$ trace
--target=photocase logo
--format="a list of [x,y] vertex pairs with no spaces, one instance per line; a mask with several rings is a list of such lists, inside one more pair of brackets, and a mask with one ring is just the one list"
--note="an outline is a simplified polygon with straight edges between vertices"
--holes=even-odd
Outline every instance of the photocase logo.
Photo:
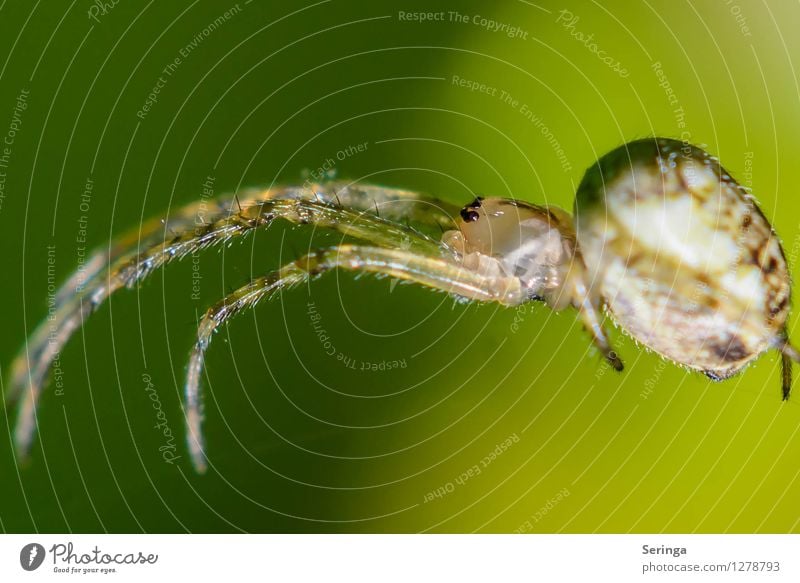
[[37,543],[29,543],[23,547],[20,553],[20,563],[23,569],[27,571],[33,571],[40,567],[44,560],[46,553],[44,547]]

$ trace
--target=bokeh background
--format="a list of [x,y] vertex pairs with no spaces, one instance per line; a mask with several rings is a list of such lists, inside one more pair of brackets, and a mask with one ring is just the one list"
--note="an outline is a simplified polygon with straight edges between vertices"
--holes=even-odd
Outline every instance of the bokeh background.
[[[423,289],[339,272],[260,305],[217,334],[208,356],[206,423],[211,470],[196,476],[185,455],[180,390],[198,315],[227,292],[293,258],[297,248],[338,243],[339,236],[278,226],[198,259],[201,278],[194,298],[191,258],[157,273],[136,290],[122,292],[97,312],[62,353],[63,396],[48,390],[42,400],[32,459],[18,465],[11,450],[12,410],[0,416],[0,523],[2,531],[153,532],[792,532],[800,531],[800,399],[780,403],[778,358],[769,353],[737,378],[717,384],[658,359],[615,330],[614,341],[628,368],[620,375],[604,366],[572,311],[555,314],[539,304],[516,310],[489,305],[464,305]],[[792,268],[800,250],[800,164],[799,6],[791,3],[728,1],[472,1],[168,2],[5,2],[0,3],[0,135],[11,136],[0,213],[3,325],[0,354],[4,383],[12,357],[47,310],[48,247],[54,249],[56,278],[62,282],[78,264],[81,228],[91,248],[198,198],[210,176],[217,194],[249,186],[299,182],[332,157],[338,178],[416,189],[461,204],[482,193],[569,207],[584,169],[603,153],[629,140],[654,134],[682,138],[708,147],[755,195],[782,239]],[[150,379],[178,444],[177,463],[166,464],[145,377]],[[311,304],[341,359],[327,355],[308,316]],[[146,115],[137,116],[160,76],[166,81]],[[88,208],[80,206],[88,179],[93,185]],[[337,154],[358,143],[364,151],[338,159]],[[27,91],[26,108],[14,118],[18,97]],[[438,20],[408,20],[419,13],[439,13]]]

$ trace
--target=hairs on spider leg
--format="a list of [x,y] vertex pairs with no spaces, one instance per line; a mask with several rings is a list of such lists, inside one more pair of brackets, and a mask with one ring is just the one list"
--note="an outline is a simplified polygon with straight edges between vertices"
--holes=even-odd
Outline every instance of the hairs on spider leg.
[[792,384],[792,362],[796,362],[800,363],[800,353],[790,342],[788,338],[788,334],[786,330],[777,338],[774,341],[775,348],[781,353],[782,359],[782,395],[784,401],[788,400],[791,392]]
[[782,382],[782,396],[784,401],[788,400],[790,395],[792,384],[792,360],[786,355],[781,353]]
[[[240,213],[236,213],[237,203],[233,196],[218,203],[199,230],[196,220],[199,202],[183,207],[166,222],[155,219],[111,242],[110,246],[96,252],[85,270],[79,275],[73,274],[58,291],[54,318],[45,320],[34,330],[11,366],[11,382],[5,394],[6,406],[19,399],[14,439],[20,457],[25,457],[35,434],[35,414],[40,395],[48,383],[48,373],[55,358],[88,316],[120,289],[132,288],[162,266],[208,248],[229,243],[255,229],[268,227],[276,217],[295,223],[313,223],[323,228],[343,232],[360,240],[384,247],[398,247],[409,235],[400,226],[370,215],[369,208],[380,200],[419,201],[417,193],[372,187],[359,187],[355,193],[346,192],[350,206],[337,209],[328,202],[320,203],[302,197],[296,189],[289,187],[283,189],[250,191],[239,201]],[[416,237],[412,244],[416,254],[440,256],[439,244],[428,238]],[[450,216],[437,207],[413,219],[426,223],[442,224]],[[164,240],[165,225],[177,237],[171,241]],[[402,206],[398,219],[404,212],[413,212],[413,205]]]
[[316,279],[324,273],[339,268],[353,272],[356,278],[368,274],[390,276],[417,283],[432,289],[481,301],[497,301],[515,306],[521,299],[521,288],[516,278],[493,279],[465,269],[459,265],[434,256],[391,248],[353,245],[341,245],[333,248],[320,249],[305,256],[245,285],[208,309],[199,323],[196,342],[190,353],[185,386],[185,396],[187,431],[186,436],[191,460],[198,472],[205,472],[207,465],[202,429],[202,399],[201,380],[204,374],[205,353],[217,329],[241,311],[254,307],[261,299],[278,297],[284,290],[293,288],[304,282]]

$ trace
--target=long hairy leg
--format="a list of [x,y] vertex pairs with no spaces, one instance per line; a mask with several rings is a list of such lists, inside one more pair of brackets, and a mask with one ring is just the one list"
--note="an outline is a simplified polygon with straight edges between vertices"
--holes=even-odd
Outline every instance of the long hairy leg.
[[[421,197],[412,192],[372,186],[352,186],[331,184],[325,187],[295,188],[244,192],[241,198],[195,203],[186,207],[165,223],[151,221],[142,227],[142,235],[130,234],[113,243],[109,252],[96,252],[85,264],[86,268],[73,274],[56,295],[56,307],[54,315],[38,327],[13,363],[6,402],[10,403],[24,393],[19,409],[15,431],[15,447],[22,458],[27,454],[34,434],[36,406],[52,364],[73,333],[82,326],[85,319],[116,291],[124,287],[132,287],[162,265],[268,225],[276,218],[284,218],[292,222],[336,229],[347,235],[379,245],[399,246],[431,253],[439,244],[414,229],[393,223],[388,219],[405,216],[417,223],[444,226],[451,222],[449,205]],[[172,238],[164,240],[165,231]],[[104,265],[105,255],[111,259]]]
[[438,229],[452,228],[453,218],[459,213],[459,207],[447,202],[424,196],[417,192],[371,185],[356,185],[343,182],[331,182],[323,185],[315,184],[301,187],[291,186],[268,189],[247,189],[234,195],[230,194],[191,203],[182,207],[166,219],[152,219],[117,239],[109,246],[96,250],[85,263],[83,268],[74,272],[56,293],[57,304],[83,290],[87,285],[101,275],[104,268],[117,261],[134,259],[143,249],[191,231],[199,232],[204,226],[235,214],[243,208],[269,200],[300,200],[317,202],[367,213],[374,213],[392,221],[407,221],[417,226],[434,227]]
[[459,207],[447,202],[424,196],[417,192],[372,185],[359,185],[342,182],[330,182],[325,184],[280,187],[269,189],[249,188],[234,195],[228,194],[191,203],[182,207],[166,219],[152,219],[115,240],[108,246],[94,251],[80,270],[76,270],[56,293],[56,302],[60,303],[69,297],[79,293],[102,273],[104,268],[119,260],[132,259],[140,254],[141,250],[189,231],[198,231],[207,224],[235,214],[243,208],[269,200],[287,199],[311,201],[368,213],[374,213],[393,221],[407,221],[417,226],[433,227],[444,230],[453,227],[453,218],[458,215]]
[[458,263],[440,257],[426,256],[403,250],[351,245],[341,245],[308,255],[246,285],[229,295],[206,311],[199,324],[196,343],[191,352],[186,380],[185,397],[187,432],[187,443],[193,465],[199,473],[206,470],[206,462],[202,432],[201,379],[204,363],[204,356],[215,331],[235,315],[282,290],[306,281],[335,268],[386,275],[399,279],[411,281],[431,288],[474,300],[516,305],[525,300],[518,278],[490,278],[461,267]]
[[32,335],[14,362],[7,400],[14,400],[36,367],[28,367],[29,362],[47,361],[44,347],[48,342],[56,348],[62,347],[57,323],[80,310],[80,299],[90,294],[107,275],[139,256],[141,252],[175,237],[192,233],[199,235],[206,226],[237,214],[241,208],[255,205],[267,200],[285,199],[311,201],[368,213],[378,213],[386,219],[408,221],[414,225],[444,229],[452,227],[452,217],[457,216],[458,209],[455,205],[424,196],[412,191],[368,185],[364,186],[336,182],[323,185],[315,184],[302,187],[283,187],[271,189],[249,189],[234,195],[226,195],[192,203],[181,208],[167,219],[153,219],[115,240],[108,246],[94,251],[82,266],[72,274],[56,293],[55,300],[57,309],[51,322],[44,322]]

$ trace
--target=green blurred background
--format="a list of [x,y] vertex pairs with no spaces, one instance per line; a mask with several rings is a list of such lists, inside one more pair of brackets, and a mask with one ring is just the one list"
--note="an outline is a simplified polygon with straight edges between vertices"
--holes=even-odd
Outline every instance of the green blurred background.
[[[800,532],[800,399],[780,403],[778,358],[769,353],[739,377],[718,385],[658,359],[616,331],[613,339],[628,368],[620,375],[604,366],[570,310],[556,315],[539,304],[516,310],[489,305],[462,305],[422,289],[338,272],[243,315],[216,336],[208,356],[206,427],[212,468],[204,477],[194,474],[184,452],[180,390],[198,314],[224,294],[293,257],[296,248],[337,243],[338,236],[281,226],[200,258],[200,299],[193,299],[191,259],[157,273],[135,292],[122,292],[95,314],[62,354],[64,394],[45,393],[39,413],[40,430],[30,461],[16,465],[9,438],[14,414],[5,412],[0,431],[0,527],[3,531],[216,532]],[[783,241],[792,268],[800,249],[797,152],[800,148],[798,5],[717,1],[493,2],[210,2],[33,3],[8,0],[0,8],[0,134],[10,127],[18,94],[30,92],[11,147],[0,213],[4,312],[0,351],[3,374],[26,336],[46,313],[48,246],[54,246],[59,282],[77,266],[79,219],[84,214],[90,248],[197,198],[209,175],[218,194],[251,185],[295,183],[347,146],[367,142],[365,151],[335,162],[337,177],[425,191],[460,204],[487,193],[571,207],[576,185],[592,160],[625,141],[658,133],[706,145],[755,194]],[[174,466],[165,462],[144,375],[150,375],[182,456]],[[308,314],[311,301],[333,345],[355,368],[325,353]],[[152,88],[184,51],[145,118],[136,117]],[[404,13],[439,12],[441,20],[408,21]],[[88,213],[80,205],[87,178],[94,184]],[[402,363],[391,370],[360,370],[362,363]],[[486,86],[483,92],[459,85],[460,78]],[[202,31],[229,10],[208,35]]]

